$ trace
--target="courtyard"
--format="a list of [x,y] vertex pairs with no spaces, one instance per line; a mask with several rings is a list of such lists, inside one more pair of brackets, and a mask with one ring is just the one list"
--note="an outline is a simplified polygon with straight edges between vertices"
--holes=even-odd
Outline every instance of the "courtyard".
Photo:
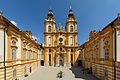
[[39,66],[41,67],[37,67],[39,68],[37,69],[31,74],[27,77],[26,76],[25,80],[98,80],[98,79],[90,74],[83,74],[80,67],[71,67],[73,68],[69,67],[63,67],[62,69],[63,73],[63,77],[61,78],[57,78],[57,73],[59,72],[60,68],[58,67],[53,67],[49,66],[51,67],[47,67]]

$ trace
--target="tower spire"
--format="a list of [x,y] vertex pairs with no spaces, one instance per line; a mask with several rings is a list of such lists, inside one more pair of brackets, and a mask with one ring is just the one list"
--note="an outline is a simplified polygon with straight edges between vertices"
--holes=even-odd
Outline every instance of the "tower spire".
[[70,8],[71,9],[72,9],[71,5]]
[[52,7],[50,5],[50,10],[52,10]]

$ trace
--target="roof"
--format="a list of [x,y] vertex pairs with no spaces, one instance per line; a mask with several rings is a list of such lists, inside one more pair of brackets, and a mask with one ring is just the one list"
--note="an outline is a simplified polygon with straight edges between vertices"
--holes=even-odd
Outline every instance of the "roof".
[[106,29],[108,27],[112,25],[113,25],[114,22],[118,20],[118,17],[116,18],[110,23],[102,29],[102,31]]
[[12,27],[18,31],[22,31],[18,28],[7,19],[2,15],[0,19],[1,20],[5,21],[7,24],[7,25],[11,25]]
[[[10,25],[11,26],[16,30],[20,32],[22,31],[18,28],[7,19],[2,15],[0,18],[0,20],[2,20],[6,22],[8,26]],[[32,41],[37,44],[39,43],[36,43],[33,39]],[[21,32],[24,34],[24,31]],[[26,36],[26,35],[25,34],[25,36]]]

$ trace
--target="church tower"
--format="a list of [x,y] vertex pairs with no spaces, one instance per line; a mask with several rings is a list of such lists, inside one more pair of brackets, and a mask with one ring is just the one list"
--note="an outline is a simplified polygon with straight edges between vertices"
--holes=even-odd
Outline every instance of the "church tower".
[[77,55],[76,56],[77,50],[76,50],[77,48],[77,22],[75,17],[73,13],[71,8],[70,8],[68,16],[66,21],[66,25],[64,28],[61,23],[59,27],[56,27],[56,24],[53,13],[51,9],[51,7],[45,19],[44,26],[45,24],[44,40],[45,40],[44,53],[44,60],[45,66],[60,66],[58,65],[67,66],[72,66],[76,63]]

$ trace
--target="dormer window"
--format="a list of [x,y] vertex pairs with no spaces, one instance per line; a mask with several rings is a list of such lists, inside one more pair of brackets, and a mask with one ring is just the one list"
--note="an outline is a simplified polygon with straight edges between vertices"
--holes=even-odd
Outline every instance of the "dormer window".
[[70,31],[73,31],[73,26],[70,26]]
[[15,45],[16,45],[16,41],[14,40],[12,40],[12,44]]
[[49,28],[49,31],[51,31],[51,26],[47,27]]

